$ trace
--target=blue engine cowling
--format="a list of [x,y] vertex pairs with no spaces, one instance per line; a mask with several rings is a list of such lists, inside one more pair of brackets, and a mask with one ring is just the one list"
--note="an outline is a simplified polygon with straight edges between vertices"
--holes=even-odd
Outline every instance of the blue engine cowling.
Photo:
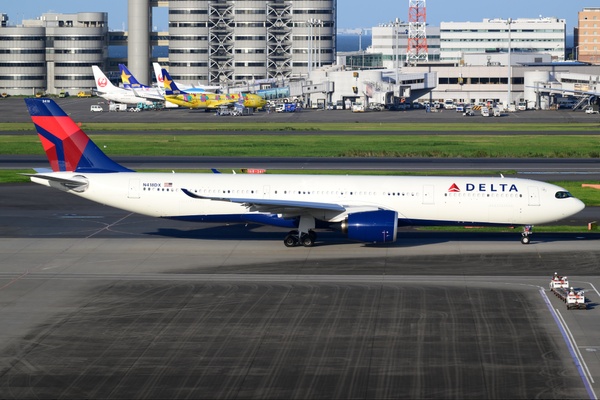
[[378,243],[395,242],[397,235],[397,226],[398,216],[397,212],[388,210],[379,210],[377,211],[360,212],[349,214],[345,221],[342,222],[342,231],[351,239],[365,242]]

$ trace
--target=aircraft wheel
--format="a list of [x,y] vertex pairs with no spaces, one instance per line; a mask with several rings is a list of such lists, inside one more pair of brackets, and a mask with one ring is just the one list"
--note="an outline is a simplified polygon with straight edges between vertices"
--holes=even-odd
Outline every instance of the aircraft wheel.
[[289,234],[285,237],[284,241],[284,245],[287,247],[294,247],[298,245],[298,240],[297,236],[290,234]]
[[530,243],[530,239],[529,236],[523,236],[521,239],[521,243],[525,245],[529,244]]
[[314,239],[315,235],[311,235],[310,233],[308,234],[303,234],[301,240],[302,245],[305,247],[312,247],[314,244]]

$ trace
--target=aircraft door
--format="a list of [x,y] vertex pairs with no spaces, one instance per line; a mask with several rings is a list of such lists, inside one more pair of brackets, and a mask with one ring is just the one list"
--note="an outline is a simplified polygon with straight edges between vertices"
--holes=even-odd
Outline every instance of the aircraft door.
[[530,186],[529,188],[528,186],[528,205],[531,206],[538,206],[540,205],[539,196],[539,188],[534,186]]
[[422,204],[429,205],[433,205],[434,203],[434,186],[432,185],[424,185],[423,187]]
[[270,186],[266,185],[264,186],[263,187],[263,198],[266,199],[270,198]]
[[140,197],[140,189],[139,191],[140,185],[140,180],[138,179],[130,179],[129,182],[128,194],[128,198],[132,198],[136,199]]

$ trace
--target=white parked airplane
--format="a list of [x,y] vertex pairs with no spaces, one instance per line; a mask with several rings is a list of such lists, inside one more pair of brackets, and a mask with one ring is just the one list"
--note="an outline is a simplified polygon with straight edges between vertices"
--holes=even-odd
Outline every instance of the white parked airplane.
[[119,64],[120,73],[121,79],[123,86],[126,90],[132,90],[136,96],[145,98],[145,99],[164,102],[164,89],[161,87],[153,87],[145,85],[139,82],[135,77],[128,69],[124,64]]
[[[285,246],[312,246],[316,239],[315,228],[340,228],[351,239],[365,242],[382,243],[395,241],[398,225],[525,225],[542,224],[569,217],[583,209],[585,205],[563,188],[540,181],[499,177],[452,177],[350,176],[243,174],[137,173],[118,164],[106,156],[52,99],[27,99],[26,103],[53,170],[30,175],[33,182],[56,188],[96,202],[137,213],[156,217],[204,222],[247,222],[291,228],[284,240]],[[529,244],[531,231],[527,227],[522,234],[522,243]]]
[[[212,86],[199,84],[198,86],[189,85],[175,80],[175,85],[181,90],[190,93],[218,93],[222,90],[221,86],[217,86],[213,85]],[[158,63],[154,62],[153,67],[157,82],[158,87],[163,88],[164,86],[164,78],[162,72],[162,66]]]
[[[96,91],[99,96],[109,101],[120,103],[137,105],[138,103],[152,104],[152,101],[144,97],[136,95],[134,91],[130,89],[126,89],[114,86],[106,76],[100,69],[99,67],[94,65],[92,68],[96,84]],[[157,100],[164,100],[161,95]]]

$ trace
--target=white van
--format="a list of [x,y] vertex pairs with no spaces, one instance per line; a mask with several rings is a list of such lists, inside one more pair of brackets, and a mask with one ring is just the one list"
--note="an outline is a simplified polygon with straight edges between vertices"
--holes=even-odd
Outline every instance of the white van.
[[444,109],[455,109],[455,107],[456,107],[453,99],[445,99],[444,104]]
[[103,108],[99,105],[91,105],[90,110],[92,112],[103,112]]

